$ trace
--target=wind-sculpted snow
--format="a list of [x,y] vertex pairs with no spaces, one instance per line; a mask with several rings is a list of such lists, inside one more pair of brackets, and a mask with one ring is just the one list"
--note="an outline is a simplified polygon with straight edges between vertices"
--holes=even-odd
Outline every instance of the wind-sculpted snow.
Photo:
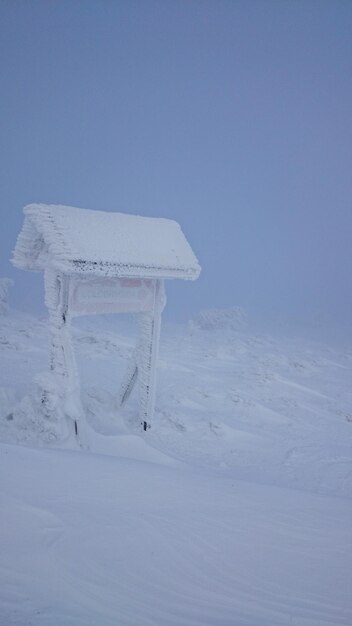
[[189,466],[169,467],[158,461],[148,462],[75,452],[36,450],[1,444],[0,451],[2,526],[1,538],[0,605],[1,623],[7,626],[284,626],[349,626],[352,622],[350,583],[351,501],[238,481],[207,470],[201,471]]
[[0,440],[0,487],[1,509],[0,625],[13,626],[249,626],[351,626],[352,608],[350,589],[352,489],[351,431],[352,421],[350,388],[352,353],[304,340],[255,334],[248,329],[218,326],[211,328],[166,327],[162,336],[157,405],[153,427],[144,434],[137,429],[138,399],[133,394],[122,410],[118,405],[119,381],[135,347],[136,327],[115,318],[81,318],[73,327],[90,450],[66,449],[57,424],[51,424],[32,409],[37,391],[32,379],[46,371],[48,358],[48,331],[46,321],[16,314],[1,317],[0,342]]
[[[196,336],[165,339],[160,382],[161,394],[155,427],[150,435],[151,439],[183,459],[203,465],[211,464],[233,472],[240,478],[350,496],[352,492],[351,420],[349,380],[351,375],[351,354],[297,339],[277,339],[245,333],[226,334],[226,342],[221,334],[204,331]],[[168,359],[170,354],[174,355],[173,363]]]
[[221,331],[233,331],[242,330],[247,324],[247,316],[245,310],[240,307],[231,307],[233,308],[221,309],[207,309],[202,311],[189,322],[189,331],[193,333],[198,330]]
[[[148,432],[147,442],[173,457],[202,467],[209,466],[231,472],[235,477],[326,493],[352,495],[352,467],[350,443],[352,432],[352,418],[350,388],[352,357],[350,353],[302,340],[251,334],[250,329],[231,332],[221,326],[212,331],[191,328],[189,332],[181,328],[166,329],[162,338],[158,378],[157,408],[152,429]],[[99,317],[83,318],[74,326],[74,340],[83,391],[82,398],[89,426],[92,452],[98,445],[100,453],[104,451],[103,437],[110,455],[116,446],[120,451],[119,437],[129,431],[136,434],[138,399],[134,394],[122,410],[118,406],[119,381],[133,352],[138,325],[127,325],[113,317]],[[3,441],[46,445],[51,441],[60,446],[60,429],[57,424],[52,424],[32,408],[38,405],[38,396],[48,360],[48,335],[45,322],[21,315],[2,317],[0,332],[1,391],[3,400],[0,409],[0,434]]]

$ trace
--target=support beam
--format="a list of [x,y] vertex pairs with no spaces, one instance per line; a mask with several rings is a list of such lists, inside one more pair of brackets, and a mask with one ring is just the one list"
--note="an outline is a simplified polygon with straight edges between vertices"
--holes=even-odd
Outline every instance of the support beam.
[[159,345],[161,318],[161,314],[165,304],[165,295],[163,281],[154,280],[154,291],[153,306],[151,311],[140,314],[139,318],[140,340],[137,356],[139,383],[140,408],[139,413],[141,424],[144,430],[151,426],[155,405],[156,379],[156,364]]
[[137,353],[138,347],[133,352],[128,365],[126,372],[122,381],[119,393],[119,405],[123,406],[128,399],[135,385],[138,376]]
[[69,308],[69,292],[70,286],[69,277],[48,268],[45,272],[45,300],[49,313],[49,326],[51,338],[50,363],[50,370],[54,380],[58,396],[62,405],[61,409],[67,419],[68,432],[78,437],[85,436],[78,424],[79,421],[83,427],[83,412],[80,399],[79,376],[72,344],[71,331],[71,318]]

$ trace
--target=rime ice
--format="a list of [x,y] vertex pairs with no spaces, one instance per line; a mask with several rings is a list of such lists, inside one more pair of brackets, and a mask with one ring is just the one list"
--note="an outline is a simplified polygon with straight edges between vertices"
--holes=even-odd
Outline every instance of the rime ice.
[[[31,204],[24,208],[25,220],[15,248],[13,262],[16,267],[28,270],[43,270],[45,281],[45,301],[49,311],[51,340],[50,375],[41,379],[39,392],[40,402],[38,409],[45,419],[61,426],[56,435],[61,438],[80,433],[81,438],[85,436],[84,413],[81,407],[79,377],[71,341],[70,326],[72,316],[90,313],[133,312],[139,314],[140,337],[121,387],[119,397],[121,405],[127,399],[137,379],[139,383],[140,408],[139,416],[144,429],[149,426],[153,415],[155,398],[155,377],[160,329],[161,314],[166,302],[164,286],[164,279],[178,278],[195,280],[200,272],[200,266],[178,224],[172,220],[135,216],[118,213],[108,213],[58,205]],[[66,428],[62,421],[62,413],[66,421]]]

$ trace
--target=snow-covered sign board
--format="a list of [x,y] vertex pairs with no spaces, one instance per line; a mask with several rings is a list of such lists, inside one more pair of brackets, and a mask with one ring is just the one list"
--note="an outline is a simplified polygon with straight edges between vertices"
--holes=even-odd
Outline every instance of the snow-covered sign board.
[[161,316],[165,303],[164,280],[174,278],[193,280],[199,276],[200,266],[179,225],[175,221],[161,218],[150,218],[111,212],[95,211],[59,205],[30,204],[24,208],[25,219],[15,247],[13,262],[17,268],[45,272],[45,300],[50,313],[51,347],[51,380],[43,391],[41,408],[47,415],[56,410],[58,405],[63,406],[67,424],[74,424],[74,432],[84,436],[84,412],[80,404],[79,379],[69,330],[72,316],[86,314],[131,312],[139,314],[140,337],[121,387],[119,396],[121,404],[127,399],[136,380],[139,382],[140,418],[145,431],[152,419],[155,399],[155,376]]
[[69,302],[69,307],[74,315],[94,313],[133,313],[152,310],[154,302],[154,294],[151,281],[139,279],[99,278],[84,280],[73,280]]

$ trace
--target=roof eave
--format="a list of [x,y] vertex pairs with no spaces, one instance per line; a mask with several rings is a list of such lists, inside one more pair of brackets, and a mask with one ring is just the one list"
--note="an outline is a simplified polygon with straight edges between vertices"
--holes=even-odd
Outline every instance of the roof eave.
[[94,276],[107,277],[130,278],[161,279],[174,279],[193,280],[197,279],[200,273],[200,268],[168,268],[125,265],[106,262],[100,262],[73,260],[63,264],[60,262],[54,265],[63,272],[77,276]]

